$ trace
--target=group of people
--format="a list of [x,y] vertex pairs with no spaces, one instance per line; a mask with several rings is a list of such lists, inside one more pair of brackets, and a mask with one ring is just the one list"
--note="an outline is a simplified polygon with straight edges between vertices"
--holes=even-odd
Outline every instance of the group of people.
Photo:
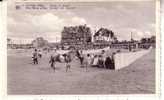
[[[56,50],[55,48],[52,52],[51,52],[49,61],[50,65],[51,68],[54,69],[55,72],[56,67],[56,65],[55,67],[56,62],[61,62],[66,63],[66,72],[67,72],[69,68],[70,70],[71,64],[70,66],[71,59],[72,61],[70,54],[68,53],[62,55],[57,53]],[[34,63],[34,65],[39,63],[39,58],[42,58],[42,54],[41,50],[34,49],[34,51],[32,55],[33,65]]]
[[41,50],[39,50],[35,49],[33,53],[33,57],[32,55],[33,60],[33,64],[38,64],[38,58],[41,58],[42,57],[42,53]]
[[54,50],[51,55],[50,58],[49,62],[52,69],[53,68],[55,72],[56,67],[55,66],[56,62],[61,62],[66,64],[66,72],[67,72],[69,68],[70,70],[71,65],[70,64],[72,60],[70,53],[68,53],[62,54],[62,55],[57,53],[56,50]]
[[112,55],[107,55],[105,52],[105,50],[102,50],[100,54],[89,54],[89,53],[85,55],[84,55],[82,51],[76,51],[77,54],[76,54],[80,61],[80,63],[82,67],[87,67],[85,68],[90,67],[95,67],[102,68],[111,69],[115,69],[114,58],[115,53],[110,54]]
[[[93,54],[87,53],[89,54],[84,54],[82,50],[76,50],[76,52],[74,52],[75,55],[79,60],[81,67],[85,67],[87,71],[88,67],[96,67],[101,68],[112,69],[116,68],[113,66],[115,65],[114,62],[114,54],[116,53],[112,53],[112,55],[107,55],[105,51],[106,50],[102,50],[100,54]],[[70,52],[62,54],[57,54],[56,49],[52,51],[50,55],[49,64],[50,62],[50,66],[55,72],[56,66],[55,67],[56,63],[56,62],[60,62],[65,63],[66,69],[66,73],[71,67],[71,62],[73,61],[74,57],[72,53]],[[33,57],[32,55],[33,60],[33,64],[38,64],[38,59],[42,57],[42,55],[41,50],[39,50],[35,49],[33,53]]]

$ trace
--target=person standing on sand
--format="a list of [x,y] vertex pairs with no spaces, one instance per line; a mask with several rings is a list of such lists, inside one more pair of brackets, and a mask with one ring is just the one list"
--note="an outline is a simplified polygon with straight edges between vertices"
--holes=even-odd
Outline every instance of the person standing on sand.
[[90,66],[92,66],[94,57],[94,54],[90,54],[91,62],[90,61]]
[[33,58],[32,56],[33,60],[33,64],[38,64],[38,53],[36,48],[33,53]]
[[98,65],[98,56],[96,54],[93,59],[93,63],[92,66],[94,67],[98,67],[97,63]]
[[92,62],[92,58],[90,54],[87,54],[87,60],[88,66],[91,66]]
[[49,64],[50,62],[51,66],[50,64],[51,68],[53,68],[55,72],[55,58],[56,57],[52,56],[50,58]]
[[102,50],[101,54],[103,62],[104,68],[105,66],[106,53],[105,50]]
[[42,57],[42,53],[40,49],[38,52],[39,59],[40,58]]
[[86,69],[87,72],[88,68],[91,64],[92,59],[91,58],[90,54],[87,54],[84,58],[83,63]]
[[98,67],[100,68],[104,68],[104,61],[102,55],[99,55],[98,58]]
[[112,65],[111,69],[115,69],[115,59],[114,61],[115,57],[114,59],[115,52],[113,52],[111,56],[111,59],[112,63],[111,61]]
[[65,56],[66,68],[66,73],[68,70],[69,69],[71,68],[71,64],[70,64],[72,59],[71,58],[70,54],[66,54]]
[[108,56],[105,61],[105,65],[106,69],[111,69],[112,63],[111,57],[109,56]]
[[84,57],[82,49],[80,52],[80,58],[79,56],[80,60],[81,67],[83,67],[83,63]]

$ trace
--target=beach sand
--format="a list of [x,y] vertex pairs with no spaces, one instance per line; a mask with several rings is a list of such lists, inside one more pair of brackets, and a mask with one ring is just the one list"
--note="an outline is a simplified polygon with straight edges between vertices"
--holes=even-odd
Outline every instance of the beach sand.
[[78,60],[74,60],[71,64],[71,69],[67,72],[65,72],[65,64],[61,63],[57,63],[55,73],[50,67],[49,62],[48,64],[49,59],[47,56],[40,59],[38,65],[34,65],[33,66],[31,57],[26,55],[24,56],[20,54],[11,55],[8,53],[7,63],[8,61],[7,72],[8,77],[7,82],[7,86],[8,94],[28,94],[32,95],[47,94],[53,95],[60,94],[109,94],[107,95],[114,94],[154,94],[155,92],[155,51],[153,48],[153,50],[136,61],[128,66],[119,70],[108,70],[106,69],[89,67],[87,72],[84,68],[80,68],[79,62]]

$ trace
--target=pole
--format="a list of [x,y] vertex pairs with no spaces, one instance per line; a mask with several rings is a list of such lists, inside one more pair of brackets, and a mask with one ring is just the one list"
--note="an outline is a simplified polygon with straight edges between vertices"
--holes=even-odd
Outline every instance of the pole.
[[132,35],[132,31],[131,34],[131,42],[133,40]]
[[132,37],[132,31],[131,33],[131,41],[129,43],[129,51],[131,51],[131,47]]

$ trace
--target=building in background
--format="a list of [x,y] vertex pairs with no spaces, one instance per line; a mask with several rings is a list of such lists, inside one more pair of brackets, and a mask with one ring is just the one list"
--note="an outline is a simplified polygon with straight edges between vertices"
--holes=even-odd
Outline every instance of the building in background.
[[77,26],[74,26],[64,27],[63,32],[62,30],[61,44],[66,46],[66,45],[78,47],[79,46],[83,48],[85,45],[91,43],[92,39],[92,36],[90,27],[88,27],[85,25],[81,25]]
[[106,28],[100,28],[99,30],[94,33],[93,38],[93,43],[94,47],[103,48],[111,45],[113,41],[114,42],[117,42],[117,37],[115,36],[113,31]]
[[94,42],[97,43],[107,43],[105,42],[110,43],[115,41],[113,40],[117,37],[114,36],[114,32],[113,31],[106,28],[100,28],[96,33],[95,31],[94,38]]
[[25,39],[19,38],[21,39],[17,38],[7,38],[7,49],[26,49],[33,48],[32,43],[31,45],[31,40],[29,39]]

